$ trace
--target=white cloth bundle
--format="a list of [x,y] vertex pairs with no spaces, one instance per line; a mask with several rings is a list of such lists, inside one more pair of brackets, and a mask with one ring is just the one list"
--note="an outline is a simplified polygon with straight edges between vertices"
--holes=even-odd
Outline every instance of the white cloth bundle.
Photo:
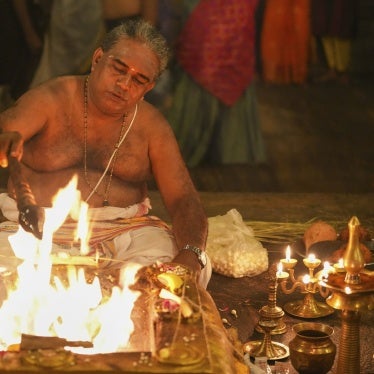
[[268,255],[267,251],[257,239],[255,239],[253,230],[244,223],[240,214],[236,209],[231,209],[226,215],[209,217],[209,227],[206,250],[212,262],[213,271],[223,275],[238,278],[245,276],[255,276],[267,270],[268,266]]

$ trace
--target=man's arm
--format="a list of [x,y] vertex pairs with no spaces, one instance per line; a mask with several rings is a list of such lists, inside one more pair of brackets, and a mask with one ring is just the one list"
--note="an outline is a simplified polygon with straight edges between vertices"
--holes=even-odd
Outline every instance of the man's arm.
[[47,110],[50,110],[52,105],[46,94],[45,89],[37,88],[26,93],[12,106],[0,114],[0,166],[5,167],[8,165],[7,156],[11,155],[21,160],[23,149],[23,143],[39,132],[47,122]]
[[198,194],[192,182],[188,171],[183,160],[173,133],[169,126],[162,126],[162,130],[150,141],[150,153],[153,173],[164,203],[170,215],[174,234],[176,239],[177,245],[180,251],[174,261],[184,264],[196,271],[202,270],[196,255],[192,250],[182,250],[187,244],[205,250],[208,225],[206,215]]

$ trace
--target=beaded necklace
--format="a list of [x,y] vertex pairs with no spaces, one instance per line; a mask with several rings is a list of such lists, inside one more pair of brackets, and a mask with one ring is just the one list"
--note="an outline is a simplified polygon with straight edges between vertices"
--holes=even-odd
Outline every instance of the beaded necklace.
[[[105,169],[95,186],[92,186],[90,180],[89,182],[87,167],[87,143],[88,121],[88,86],[89,76],[87,76],[85,80],[84,89],[84,175],[86,183],[90,187],[91,191],[89,195],[86,199],[86,203],[95,193],[103,198],[103,206],[109,206],[108,196],[110,189],[115,163],[116,163],[118,150],[125,139],[134,122],[137,112],[138,107],[136,105],[133,117],[125,133],[124,132],[126,122],[127,114],[124,114],[121,126],[120,134],[111,156]],[[107,174],[110,166],[110,172],[106,186],[104,190],[104,194],[100,193],[97,189],[102,182],[104,178]]]

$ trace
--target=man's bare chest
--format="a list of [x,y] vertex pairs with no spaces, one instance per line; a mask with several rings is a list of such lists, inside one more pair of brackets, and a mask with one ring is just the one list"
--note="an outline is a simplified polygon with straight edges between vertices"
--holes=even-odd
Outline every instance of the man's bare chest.
[[120,132],[112,129],[105,131],[92,131],[85,134],[83,126],[79,129],[63,129],[63,131],[56,131],[51,134],[46,133],[32,139],[25,145],[24,162],[33,169],[40,172],[56,171],[64,169],[74,168],[85,170],[89,173],[94,172],[102,172],[107,169],[116,177],[123,180],[132,181],[142,181],[148,179],[150,175],[150,163],[146,143],[136,132],[126,134],[126,137],[120,137]]

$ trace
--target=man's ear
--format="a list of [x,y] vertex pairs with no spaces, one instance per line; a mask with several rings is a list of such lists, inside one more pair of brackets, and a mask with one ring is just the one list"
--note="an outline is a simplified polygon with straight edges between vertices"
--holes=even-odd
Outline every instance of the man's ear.
[[145,94],[153,89],[156,83],[157,82],[153,81],[150,83],[149,82],[146,90],[144,94],[145,96]]
[[91,67],[91,71],[93,71],[95,66],[99,61],[103,55],[104,53],[101,47],[100,47],[96,49],[93,54],[92,59]]

